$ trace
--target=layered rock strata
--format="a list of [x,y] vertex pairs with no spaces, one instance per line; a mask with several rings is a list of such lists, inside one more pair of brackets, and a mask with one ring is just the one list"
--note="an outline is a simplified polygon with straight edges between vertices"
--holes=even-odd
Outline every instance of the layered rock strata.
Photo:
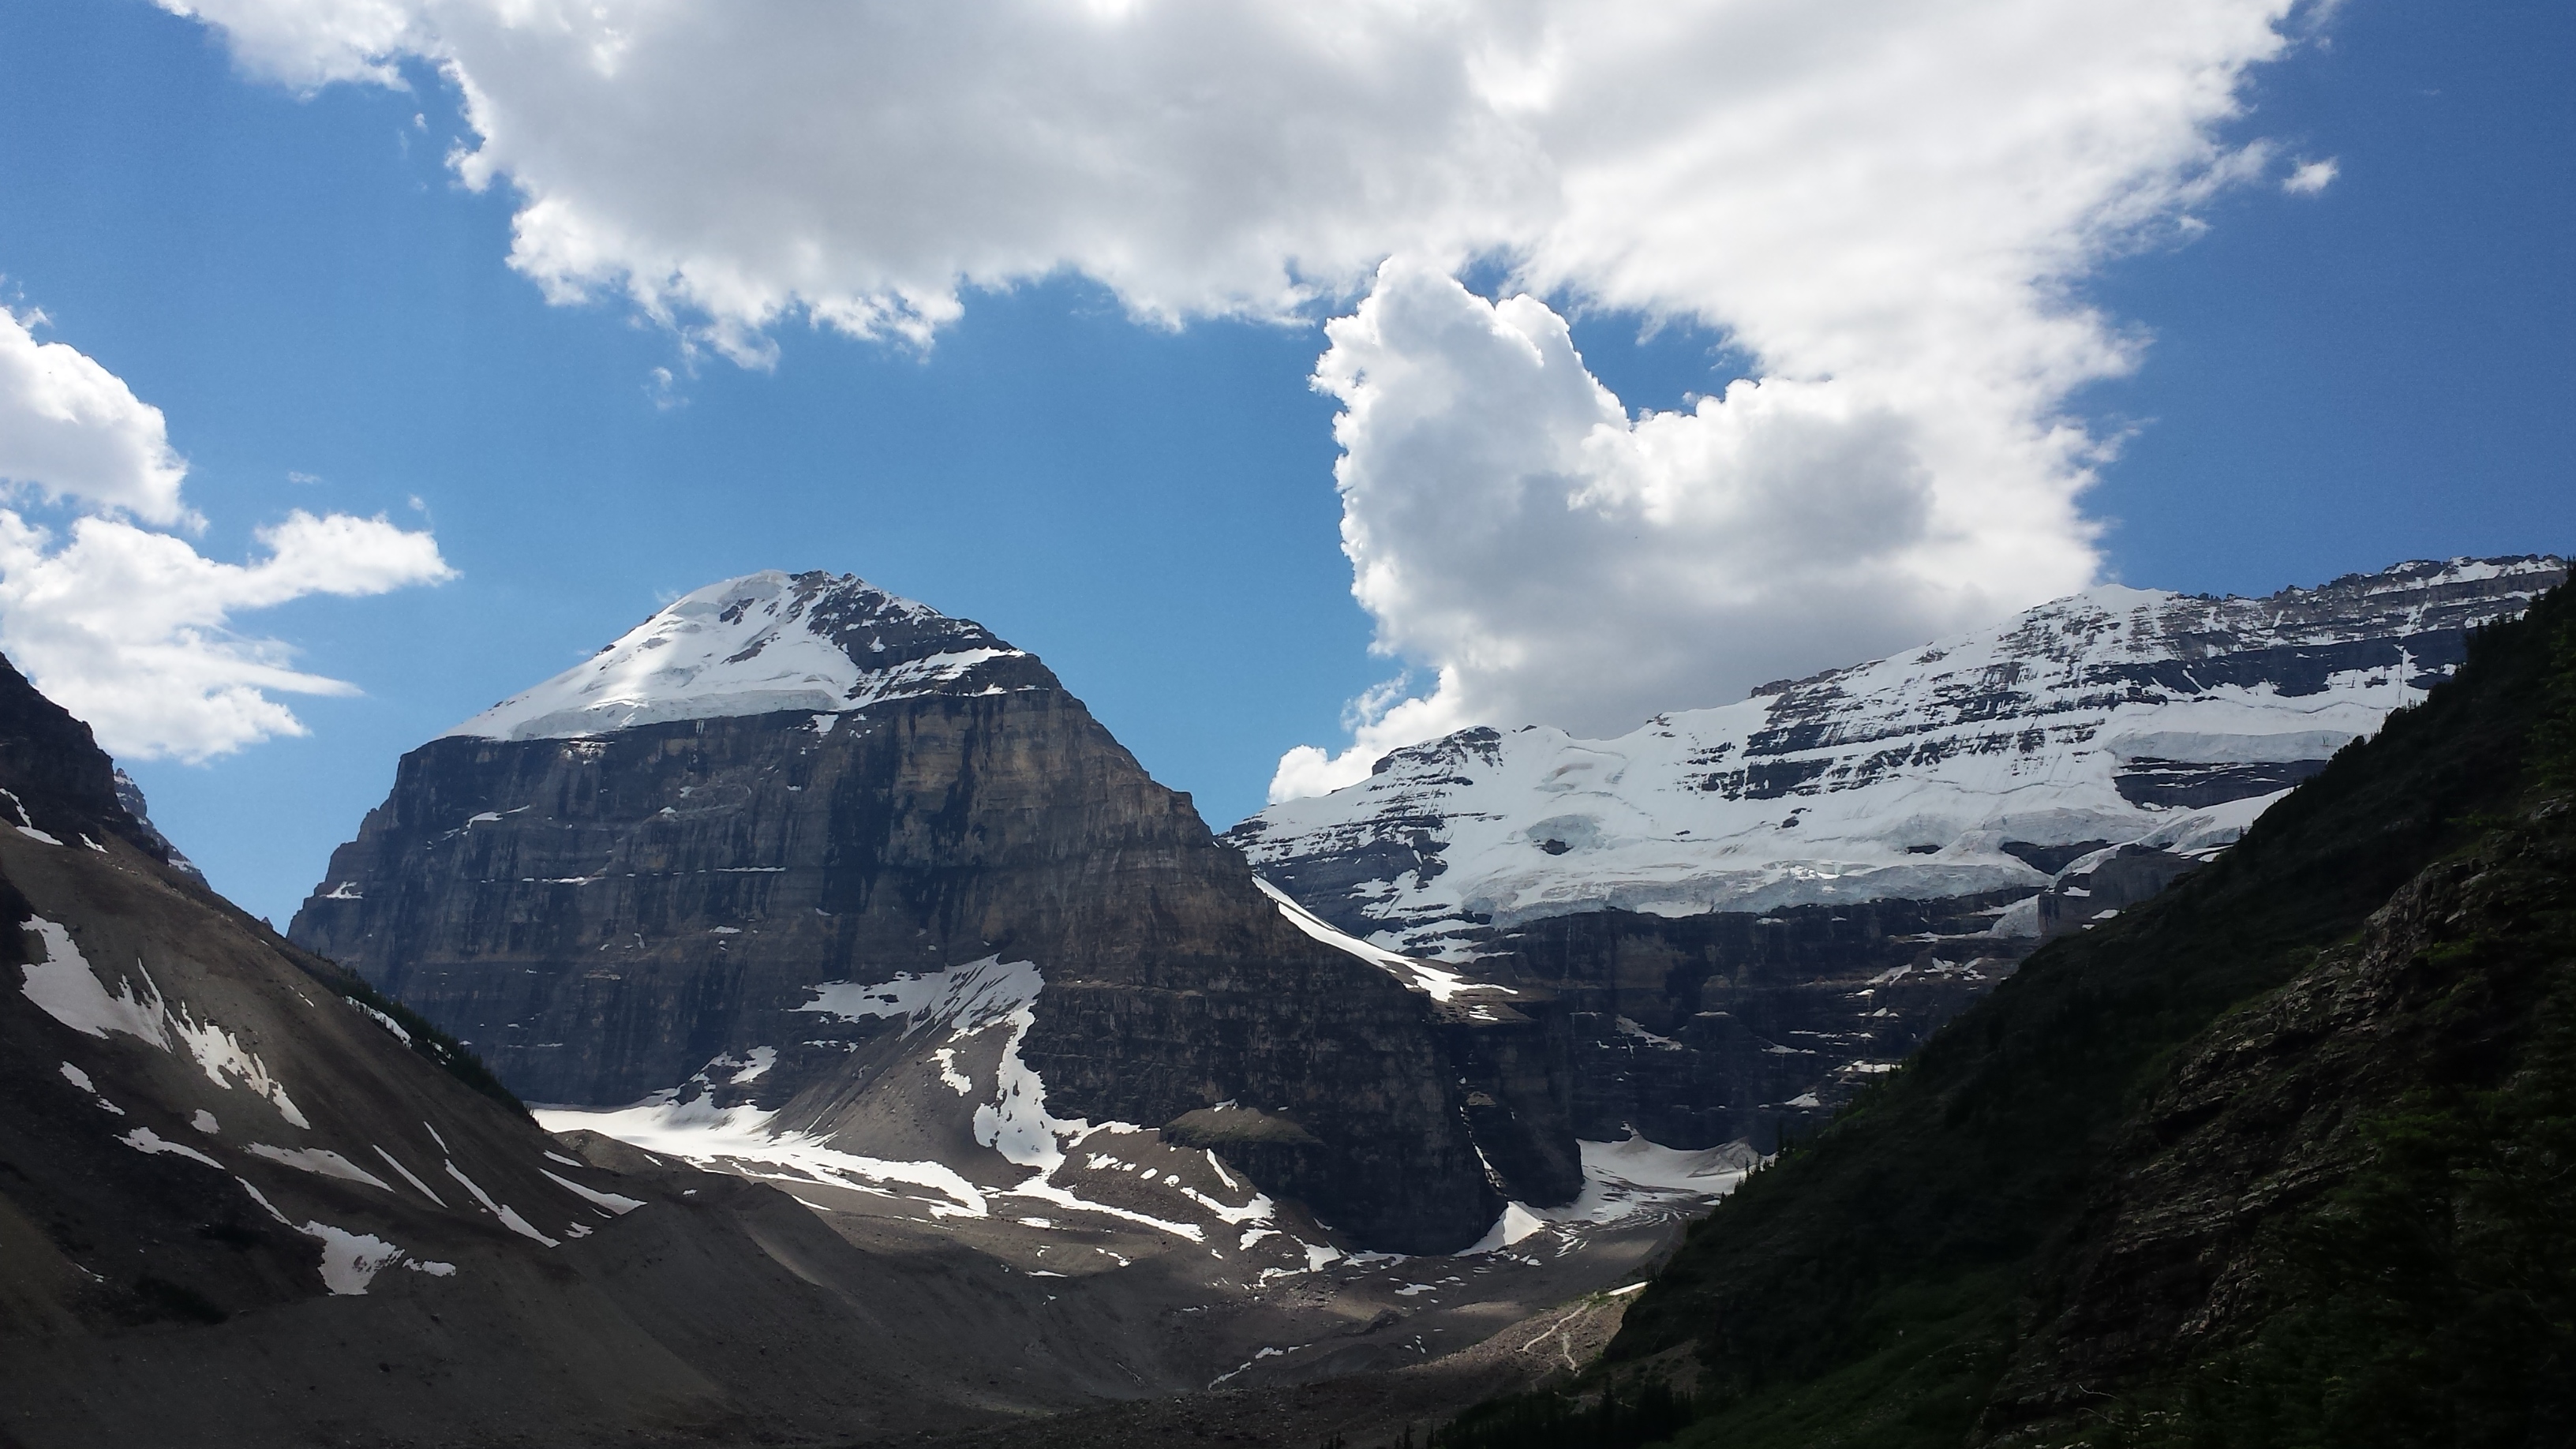
[[468,1041],[531,1100],[605,1106],[676,1087],[721,1057],[737,1064],[713,1083],[789,1127],[831,1131],[875,1040],[902,1028],[895,1016],[828,1009],[830,992],[904,984],[983,960],[1032,964],[1044,981],[1016,1047],[1052,1119],[1160,1124],[1226,1102],[1274,1115],[1315,1139],[1272,1183],[1363,1244],[1413,1251],[1458,1247],[1482,1234],[1501,1206],[1494,1189],[1556,1201],[1573,1185],[1509,1180],[1508,1162],[1573,1154],[1563,1107],[1528,1101],[1507,1125],[1548,1148],[1493,1138],[1499,1183],[1487,1182],[1450,1034],[1423,991],[1290,925],[1180,795],[1156,784],[1040,662],[979,628],[842,577],[766,573],[684,597],[588,663],[414,751],[294,922],[293,939],[352,967]]

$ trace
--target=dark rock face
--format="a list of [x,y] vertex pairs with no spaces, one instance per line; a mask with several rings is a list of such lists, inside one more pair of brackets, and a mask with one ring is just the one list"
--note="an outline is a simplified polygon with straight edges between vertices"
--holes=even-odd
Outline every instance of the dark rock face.
[[119,785],[125,777],[98,747],[88,726],[46,698],[5,659],[0,659],[0,792],[0,825],[40,831],[77,846],[85,835],[102,844],[109,839],[122,839],[159,862],[171,857],[167,842],[128,808]]
[[2322,758],[2280,762],[2221,764],[2139,758],[2127,762],[2114,778],[2120,796],[2134,804],[2168,808],[2197,809],[2283,791],[2320,772],[2328,761]]
[[[894,1020],[842,1019],[809,1009],[824,982],[875,983],[995,957],[1038,964],[1046,982],[1020,1054],[1043,1078],[1049,1112],[1155,1125],[1228,1100],[1281,1117],[1316,1139],[1270,1187],[1372,1245],[1417,1252],[1459,1247],[1481,1235],[1501,1206],[1477,1160],[1467,1093],[1428,1000],[1384,972],[1292,929],[1180,795],[1157,785],[1038,661],[1015,651],[857,712],[786,711],[661,720],[570,738],[441,737],[404,758],[391,797],[367,818],[294,922],[293,939],[352,967],[471,1043],[531,1101],[618,1105],[680,1082],[719,1056],[772,1048],[776,1065],[750,1089],[764,1108],[836,1092]],[[885,617],[890,598],[854,580],[799,576],[819,619]],[[1551,1147],[1501,1143],[1499,1162],[1573,1151],[1561,1105],[1522,1099],[1512,1128]],[[869,667],[882,661],[871,628],[814,631]],[[923,647],[956,655],[959,639],[906,613],[938,638]],[[973,631],[970,648],[1005,648],[965,621],[941,621]],[[1509,1190],[1573,1195],[1547,1179]]]
[[1888,1070],[2015,966],[2035,942],[1987,937],[1992,903],[1973,898],[1936,902],[1884,901],[1674,918],[1623,912],[1590,913],[1538,921],[1500,937],[1500,952],[1478,962],[1480,974],[1552,998],[1569,1066],[1575,1129],[1584,1140],[1617,1140],[1632,1130],[1669,1147],[1704,1148],[1741,1140],[1769,1152],[1786,1132],[1809,1133],[1874,1075]]
[[113,787],[116,800],[133,819],[140,831],[145,848],[186,876],[204,884],[202,872],[170,843],[149,817],[146,801],[139,785],[121,767],[113,770]]

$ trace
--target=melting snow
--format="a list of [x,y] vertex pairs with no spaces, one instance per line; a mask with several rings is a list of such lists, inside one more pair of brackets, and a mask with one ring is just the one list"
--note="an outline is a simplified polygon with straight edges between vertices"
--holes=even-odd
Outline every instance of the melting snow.
[[1579,1142],[1584,1168],[1584,1187],[1573,1203],[1551,1209],[1509,1202],[1486,1237],[1458,1256],[1493,1253],[1551,1228],[1561,1233],[1580,1225],[1614,1223],[1646,1213],[1692,1207],[1725,1195],[1741,1183],[1752,1158],[1748,1150],[1733,1145],[1695,1151],[1667,1148],[1634,1134],[1619,1143]]
[[162,1139],[149,1127],[136,1127],[118,1139],[126,1145],[147,1154],[172,1154],[221,1170],[221,1164],[206,1154],[186,1145]]
[[0,789],[0,796],[6,796],[18,816],[17,829],[21,835],[45,844],[59,846],[63,843],[53,836],[35,827],[23,804],[14,792]]
[[646,1205],[643,1201],[622,1195],[593,1189],[567,1179],[545,1169],[539,1171],[551,1181],[598,1207],[619,1216]]
[[[998,955],[933,973],[902,973],[883,983],[834,982],[808,987],[816,998],[798,1009],[845,1019],[901,1019],[904,1036],[945,1029],[948,1044],[991,1030],[1008,1028],[991,1097],[975,1106],[974,1140],[1031,1174],[1009,1189],[982,1189],[942,1163],[887,1160],[835,1150],[827,1137],[774,1127],[775,1113],[748,1104],[720,1108],[705,1094],[682,1099],[682,1089],[672,1089],[622,1109],[544,1108],[537,1117],[551,1131],[589,1128],[643,1148],[744,1175],[782,1182],[807,1181],[894,1197],[889,1184],[925,1188],[948,1199],[925,1204],[933,1216],[988,1216],[992,1197],[1015,1197],[1132,1222],[1196,1243],[1205,1241],[1205,1228],[1083,1198],[1054,1180],[1072,1149],[1103,1132],[1140,1134],[1149,1130],[1131,1124],[1055,1118],[1046,1110],[1044,1082],[1020,1055],[1044,981],[1033,962],[1004,962]],[[1227,1225],[1266,1221],[1274,1209],[1263,1195],[1235,1208],[1174,1182],[1172,1187]],[[946,1085],[965,1097],[975,1094],[975,1082],[956,1069],[953,1044],[932,1051]]]
[[1256,876],[1255,884],[1276,903],[1282,915],[1308,936],[1385,970],[1445,1005],[1462,990],[1484,990],[1506,995],[1518,994],[1508,988],[1470,981],[1461,974],[1433,967],[1423,962],[1359,940],[1327,924],[1269,882]]
[[540,1232],[509,1206],[498,1203],[451,1161],[447,1161],[444,1166],[447,1173],[466,1188],[483,1207],[497,1218],[510,1230],[550,1248],[561,1246],[559,1241]]
[[[123,1109],[110,1102],[99,1091],[87,1073],[72,1063],[64,1062],[60,1068],[62,1075],[79,1090],[89,1095],[97,1106],[115,1115],[125,1116]],[[199,1112],[199,1117],[211,1120],[205,1113]]]
[[373,1149],[379,1157],[411,1186],[443,1209],[445,1201],[420,1178],[382,1147],[377,1145]]
[[746,1105],[718,1109],[705,1095],[678,1102],[670,1091],[625,1108],[600,1110],[568,1107],[537,1108],[536,1119],[549,1131],[593,1130],[641,1148],[707,1167],[767,1181],[810,1182],[888,1196],[887,1183],[924,1188],[949,1200],[927,1204],[933,1216],[985,1217],[988,1213],[984,1192],[943,1163],[888,1160],[839,1151],[812,1133],[772,1129],[777,1112]]
[[270,1100],[289,1123],[300,1128],[310,1126],[281,1085],[270,1077],[261,1059],[243,1049],[235,1037],[210,1020],[199,1023],[183,1005],[172,1011],[139,961],[135,967],[142,984],[122,978],[114,995],[106,990],[62,926],[38,917],[23,923],[23,929],[36,934],[46,959],[23,966],[22,993],[61,1024],[103,1040],[111,1031],[131,1035],[169,1052],[184,1044],[212,1083],[230,1090],[229,1074],[257,1095]]
[[288,1149],[255,1142],[246,1148],[251,1154],[309,1173],[366,1184],[390,1192],[390,1185],[335,1152],[319,1148]]
[[[316,1221],[309,1221],[297,1230],[321,1240],[323,1248],[320,1270],[326,1286],[333,1295],[363,1295],[376,1273],[406,1255],[398,1246],[375,1236],[358,1234]],[[452,1265],[434,1265],[453,1273]]]
[[110,996],[61,925],[34,916],[21,927],[36,934],[45,959],[23,966],[22,994],[62,1024],[90,1036],[104,1039],[111,1031],[129,1034],[169,1051],[171,1044],[160,995],[138,963],[144,981],[139,991],[132,980],[120,980],[117,994]]
[[926,1027],[949,1026],[952,1041],[999,1022],[1018,1006],[1034,1002],[1044,982],[1035,964],[1025,962],[1003,963],[997,955],[925,975],[902,971],[886,982],[862,985],[843,981],[806,987],[816,998],[795,1009],[847,1020],[904,1018],[906,1037]]

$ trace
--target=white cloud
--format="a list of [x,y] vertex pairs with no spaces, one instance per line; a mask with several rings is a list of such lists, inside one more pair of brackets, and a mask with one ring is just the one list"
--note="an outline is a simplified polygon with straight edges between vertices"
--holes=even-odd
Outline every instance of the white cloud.
[[2314,196],[2322,193],[2339,175],[2339,166],[2336,158],[2300,163],[2281,184],[2284,191],[2295,196]]
[[42,313],[17,314],[0,307],[0,482],[165,525],[196,523],[179,500],[185,464],[170,448],[161,410],[141,402],[120,378],[64,342],[38,342],[31,329],[44,323]]
[[363,595],[451,576],[430,534],[403,532],[382,520],[296,511],[256,535],[267,556],[247,566],[208,560],[182,538],[133,523],[198,524],[179,496],[185,466],[168,447],[163,417],[104,367],[63,343],[36,344],[23,321],[0,312],[0,475],[91,515],[71,522],[67,541],[13,509],[0,508],[0,649],[50,697],[90,723],[103,746],[119,756],[203,760],[270,736],[305,732],[291,711],[262,691],[347,695],[354,686],[291,669],[285,644],[234,635],[230,617],[312,594]]
[[2072,494],[2084,475],[2080,434],[2031,424],[2000,435],[1976,412],[1926,409],[1874,380],[1742,380],[1687,411],[1630,416],[1584,368],[1560,316],[1526,295],[1493,305],[1434,268],[1397,259],[1355,315],[1332,322],[1316,385],[1337,397],[1344,545],[1383,652],[1432,665],[1437,687],[1413,699],[1382,692],[1355,711],[1356,742],[1338,758],[1308,746],[1282,760],[1273,798],[1314,793],[1359,779],[1385,750],[1471,724],[1544,720],[1579,732],[1620,733],[1656,711],[1728,702],[1762,681],[1871,656],[2090,582],[2095,560]]
[[1250,0],[1234,4],[980,0],[944,5],[743,5],[697,0],[162,0],[223,30],[243,64],[297,85],[386,76],[405,57],[440,66],[460,90],[477,143],[456,162],[469,183],[504,179],[520,193],[513,262],[557,297],[617,290],[753,362],[766,355],[757,330],[793,311],[856,333],[922,333],[956,314],[960,284],[1004,285],[1069,269],[1104,281],[1145,314],[1280,313],[1356,286],[1391,252],[1509,254],[1536,283],[1733,327],[1758,326],[1793,371],[1834,365],[1853,339],[1970,348],[2000,320],[2060,352],[2098,348],[2092,329],[2027,290],[2088,256],[2101,234],[2161,213],[2175,189],[2219,159],[2206,123],[2231,112],[2242,67],[2277,52],[2287,0],[2105,0],[2035,7],[2024,0],[1508,0]]
[[[961,0],[957,4],[756,6],[680,0],[190,0],[249,66],[300,86],[434,65],[462,95],[473,142],[454,162],[469,185],[506,184],[518,198],[511,262],[558,300],[614,295],[746,365],[769,365],[780,320],[925,340],[967,292],[1071,271],[1106,283],[1143,317],[1300,316],[1359,294],[1388,257],[1401,257],[1367,308],[1335,325],[1318,381],[1344,401],[1346,541],[1382,647],[1437,683],[1420,699],[1379,696],[1359,708],[1368,749],[1470,721],[1616,724],[1905,641],[2088,582],[2096,563],[2076,500],[2100,449],[2061,413],[2073,390],[2132,365],[2140,339],[2075,299],[2105,256],[2192,230],[2197,199],[2262,174],[2270,149],[2221,142],[2248,68],[2280,54],[2294,0],[1852,0],[1825,7],[1794,0]],[[1709,327],[1754,361],[1761,381],[1683,415],[1630,421],[1577,365],[1545,306],[1474,303],[1442,282],[1472,259],[1500,263],[1519,290]],[[1357,751],[1335,766],[1313,750],[1284,763],[1281,788],[1309,788],[1366,765]]]
[[206,559],[181,539],[118,520],[81,518],[63,542],[9,510],[0,510],[0,647],[51,698],[90,724],[104,749],[127,758],[175,757],[197,763],[269,737],[307,732],[291,711],[265,692],[354,695],[354,685],[292,669],[287,645],[233,634],[230,617],[312,594],[367,595],[451,576],[429,534],[401,531],[383,520],[292,511],[283,523],[258,531],[266,556],[246,566]]

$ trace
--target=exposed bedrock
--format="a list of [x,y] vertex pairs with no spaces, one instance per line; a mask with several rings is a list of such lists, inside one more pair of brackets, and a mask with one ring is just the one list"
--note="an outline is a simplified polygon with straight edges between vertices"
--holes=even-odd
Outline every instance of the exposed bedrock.
[[1601,911],[1542,920],[1503,935],[1475,966],[1479,977],[1550,997],[1569,1061],[1575,1131],[1586,1140],[1616,1140],[1632,1130],[1671,1147],[1702,1148],[1742,1140],[1771,1151],[1784,1132],[1810,1132],[1873,1076],[1893,1068],[1938,1027],[2009,973],[2036,941],[1989,936],[1995,901],[1973,898],[1933,901],[1877,901],[1683,917]]
[[1562,1082],[1519,1045],[1484,1049],[1388,972],[1310,939],[1284,922],[1237,852],[1219,847],[1184,796],[1158,785],[1034,659],[1014,654],[1003,688],[970,675],[956,689],[870,703],[862,713],[785,712],[657,721],[575,738],[441,737],[404,757],[390,798],[369,815],[294,921],[293,939],[350,965],[469,1042],[530,1101],[617,1105],[681,1083],[719,1057],[766,1063],[729,1083],[770,1109],[837,1097],[878,1055],[859,1048],[906,1022],[817,1009],[825,982],[877,983],[994,957],[1038,964],[1045,982],[1019,1053],[1043,1080],[1049,1114],[1157,1125],[1224,1101],[1278,1115],[1318,1141],[1266,1188],[1300,1198],[1363,1244],[1411,1252],[1457,1248],[1482,1235],[1501,1207],[1477,1146],[1514,1197],[1562,1202],[1578,1187]]

